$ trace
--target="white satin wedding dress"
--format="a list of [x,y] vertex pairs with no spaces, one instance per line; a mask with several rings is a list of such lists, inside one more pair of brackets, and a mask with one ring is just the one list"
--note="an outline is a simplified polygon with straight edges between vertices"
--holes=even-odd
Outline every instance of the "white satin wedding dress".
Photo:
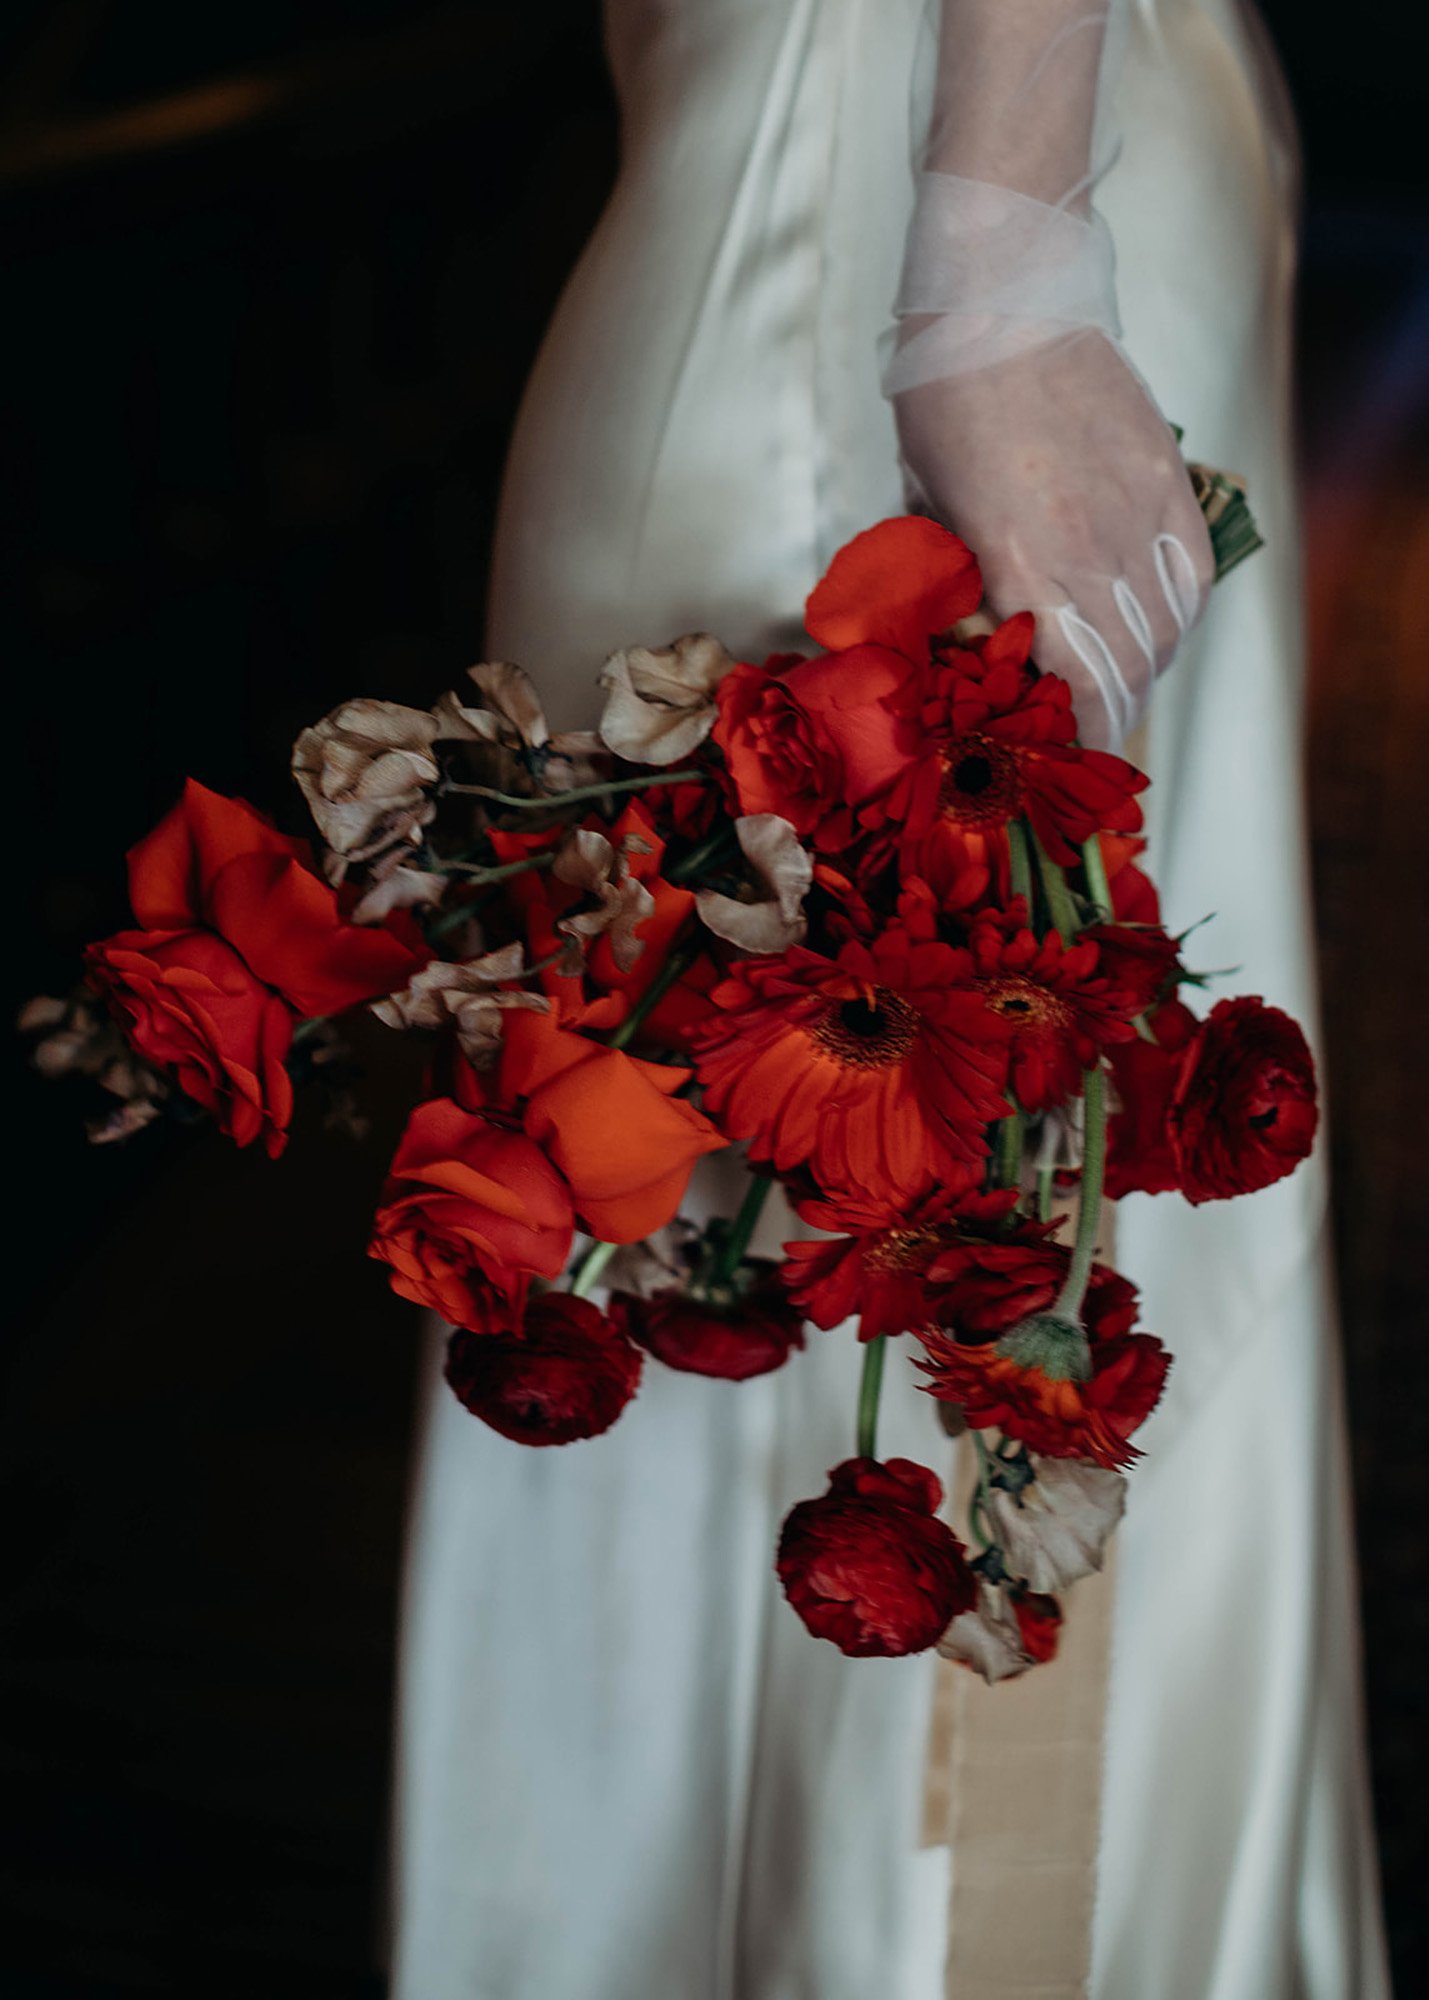
[[[949,1854],[916,1846],[931,1663],[849,1661],[809,1636],[779,1598],[770,1563],[780,1517],[849,1452],[858,1355],[850,1337],[815,1334],[779,1374],[735,1386],[648,1368],[639,1398],[608,1437],[555,1451],[529,1451],[484,1430],[440,1387],[435,1337],[406,1588],[398,1757],[394,1995],[406,2000],[925,2000],[942,1993]],[[841,541],[905,504],[879,361],[910,205],[909,86],[922,0],[610,0],[607,37],[624,120],[620,180],[558,311],[528,391],[509,468],[498,540],[488,652],[534,671],[560,724],[591,721],[599,663],[615,647],[708,626],[744,657],[799,643],[803,598]],[[1362,1752],[1343,1431],[1326,1268],[1323,1152],[1288,1181],[1254,1198],[1194,1211],[1166,1197],[1123,1204],[1118,1259],[1143,1287],[1146,1319],[1178,1356],[1163,1408],[1147,1426],[1120,1542],[1091,1992],[1100,2000],[1379,2000],[1386,1990]],[[1195,457],[1245,473],[1269,547],[1224,586],[1151,707],[1151,859],[1173,927],[1215,912],[1196,955],[1314,1023],[1300,794],[1300,612],[1287,422],[1294,146],[1257,22],[1231,0],[1136,0],[1120,89],[1121,156],[1097,194],[1117,240],[1126,346]],[[893,1360],[880,1445],[948,1471],[948,1448],[905,1360]]]

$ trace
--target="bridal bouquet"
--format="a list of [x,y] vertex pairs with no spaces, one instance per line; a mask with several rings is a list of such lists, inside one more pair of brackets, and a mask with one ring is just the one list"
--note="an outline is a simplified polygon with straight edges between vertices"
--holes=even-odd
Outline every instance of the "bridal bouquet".
[[[899,1655],[934,1645],[995,1680],[1054,1654],[1064,1589],[1098,1565],[1171,1358],[1139,1320],[1135,1286],[1096,1257],[1105,1197],[1176,1190],[1193,1203],[1238,1196],[1284,1176],[1310,1149],[1317,1119],[1312,1058],[1295,1022],[1255,998],[1223,1000],[1200,1017],[1180,997],[1195,984],[1141,864],[1141,773],[1120,757],[1078,746],[1068,687],[1032,663],[1032,615],[990,624],[975,556],[928,518],[887,520],[842,548],[807,602],[811,652],[741,662],[705,633],[614,654],[599,675],[605,706],[595,733],[551,734],[535,687],[520,666],[485,663],[429,710],[354,699],[299,736],[292,767],[317,829],[315,849],[196,782],[128,858],[134,927],[89,947],[79,994],[26,1009],[42,1068],[97,1077],[118,1106],[95,1136],[122,1136],[176,1106],[206,1113],[239,1144],[284,1149],[297,1084],[354,1103],[338,1018],[357,1007],[431,1043],[426,1084],[389,1166],[369,1246],[396,1290],[451,1324],[446,1380],[473,1415],[522,1445],[562,1445],[607,1431],[651,1364],[735,1381],[796,1363],[805,1341],[854,1327],[864,1355],[852,1455],[783,1523],[777,1575],[807,1628],[852,1654]],[[963,1540],[943,1517],[940,1481],[922,1464],[876,1456],[880,1372],[901,1339],[953,1432],[970,1430],[979,1472]],[[699,1159],[742,1146],[748,1193],[732,1218],[683,1211]],[[775,1186],[804,1228],[777,1259],[750,1254],[760,1209]]]

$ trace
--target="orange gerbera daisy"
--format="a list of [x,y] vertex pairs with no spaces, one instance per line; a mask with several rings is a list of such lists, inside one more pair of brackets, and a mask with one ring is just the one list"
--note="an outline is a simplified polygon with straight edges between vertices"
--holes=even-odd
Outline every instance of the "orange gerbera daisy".
[[784,1172],[803,1165],[821,1187],[857,1187],[887,1201],[905,1200],[945,1175],[950,1166],[986,1157],[988,1123],[1004,1116],[1010,1027],[972,986],[969,955],[938,941],[915,941],[896,924],[868,943],[851,939],[834,960],[802,947],[744,962],[711,996],[720,1013],[689,1036],[707,1107],[729,1137],[747,1140],[755,1157]]

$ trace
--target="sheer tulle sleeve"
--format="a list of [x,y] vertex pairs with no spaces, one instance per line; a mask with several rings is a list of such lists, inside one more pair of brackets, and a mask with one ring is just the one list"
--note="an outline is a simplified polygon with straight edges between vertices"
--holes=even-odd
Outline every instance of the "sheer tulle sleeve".
[[1098,182],[1116,160],[1115,89],[1130,0],[935,0],[928,19],[919,88],[926,132],[883,386],[893,400],[911,492],[979,550],[994,609],[1038,612],[1038,663],[1071,679],[1085,738],[1115,745],[1134,726],[1152,684],[1200,613],[1213,574],[1209,541],[1172,433],[1121,345],[1112,238],[1093,201]]

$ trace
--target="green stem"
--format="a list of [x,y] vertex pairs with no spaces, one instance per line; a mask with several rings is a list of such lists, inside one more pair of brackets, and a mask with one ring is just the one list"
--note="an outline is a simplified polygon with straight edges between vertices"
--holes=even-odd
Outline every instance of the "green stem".
[[653,773],[633,778],[595,784],[556,794],[543,794],[535,797],[511,794],[480,785],[450,782],[443,787],[444,794],[478,797],[513,809],[532,811],[558,811],[568,805],[612,795],[696,782],[706,782],[706,774],[698,771],[685,771],[664,775]]
[[740,1267],[774,1181],[773,1176],[765,1173],[754,1173],[716,1261],[710,1282],[715,1287],[728,1285]]
[[1022,896],[1027,902],[1030,924],[1032,920],[1033,894],[1031,863],[1026,825],[1021,820],[1014,820],[1009,823],[1007,830],[1010,859],[1011,890],[1014,896]]
[[880,1334],[865,1344],[857,1411],[856,1454],[863,1458],[876,1458],[877,1420],[887,1337]]
[[1059,932],[1064,944],[1071,944],[1081,927],[1081,922],[1063,870],[1048,855],[1033,829],[1031,838],[1053,928]]
[[1101,920],[1109,920],[1113,915],[1113,904],[1099,838],[1095,834],[1083,845],[1082,854],[1089,896]]
[[557,857],[555,850],[544,850],[536,854],[505,864],[491,866],[455,858],[433,863],[433,872],[462,874],[474,886],[496,882],[532,870],[543,869],[552,865]]
[[612,1242],[599,1240],[592,1243],[584,1255],[568,1290],[572,1297],[587,1298],[597,1283],[618,1246]]
[[727,849],[731,859],[738,850],[737,838],[732,827],[724,826],[704,840],[682,859],[664,871],[667,880],[677,883],[688,881],[699,874],[711,861],[723,857],[723,851]]
[[1106,1085],[1104,1072],[1099,1067],[1084,1073],[1084,1134],[1080,1200],[1075,1241],[1066,1278],[1052,1310],[1059,1317],[1079,1319],[1094,1258],[1104,1181],[1106,1150]]
[[1014,1109],[1011,1115],[998,1122],[995,1156],[995,1172],[998,1185],[1004,1189],[1020,1185],[1024,1129],[1024,1119],[1020,1109]]
[[672,950],[660,972],[633,1007],[626,1019],[605,1039],[611,1049],[624,1049],[633,1041],[648,1016],[699,955],[699,947],[695,944],[689,944],[679,949]]
[[1037,1214],[1039,1222],[1046,1223],[1052,1219],[1055,1168],[1045,1167],[1038,1170],[1037,1181]]

